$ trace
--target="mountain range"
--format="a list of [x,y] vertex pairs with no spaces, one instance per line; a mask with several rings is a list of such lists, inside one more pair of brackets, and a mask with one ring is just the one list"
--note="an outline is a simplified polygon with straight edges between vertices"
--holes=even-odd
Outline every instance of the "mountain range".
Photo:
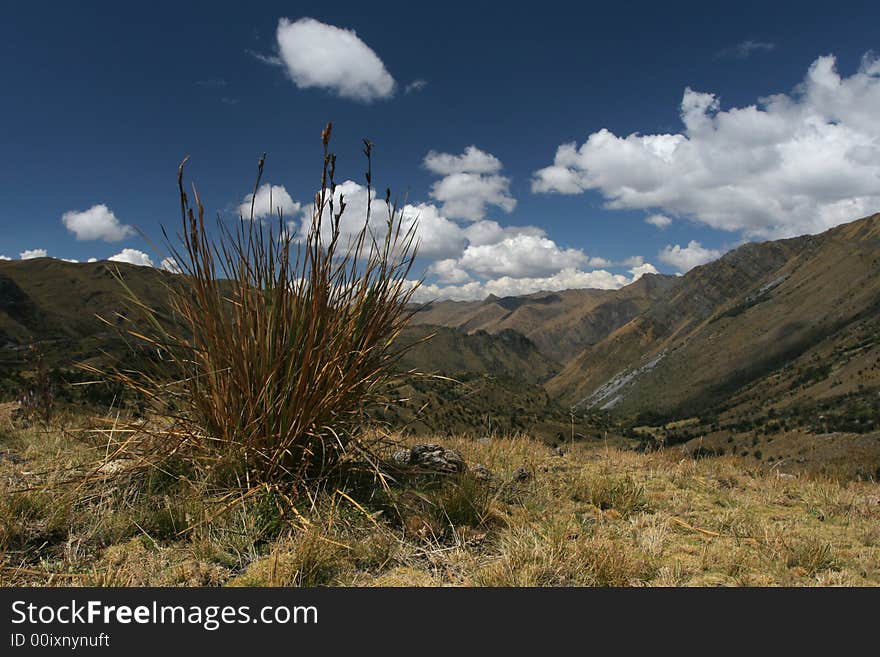
[[[551,420],[554,435],[561,433],[567,416],[611,418],[644,445],[683,443],[694,453],[732,452],[774,462],[794,460],[844,463],[854,450],[880,460],[880,213],[814,235],[746,244],[681,276],[649,274],[618,290],[570,290],[473,301],[441,301],[414,307],[413,319],[401,341],[416,344],[401,363],[402,369],[442,375],[407,384],[412,409],[407,418],[427,429],[455,431],[467,426],[477,416],[508,418],[498,428],[526,430]],[[162,304],[164,271],[116,263],[73,264],[49,259],[0,262],[0,367],[20,368],[24,346],[36,340],[59,362],[95,358],[113,339],[113,330],[95,316],[113,319],[121,309],[115,270],[149,303]],[[471,384],[462,395],[448,379]],[[435,408],[426,417],[415,412],[424,405]],[[477,408],[462,411],[463,405],[482,399]],[[780,450],[766,443],[770,435]]]

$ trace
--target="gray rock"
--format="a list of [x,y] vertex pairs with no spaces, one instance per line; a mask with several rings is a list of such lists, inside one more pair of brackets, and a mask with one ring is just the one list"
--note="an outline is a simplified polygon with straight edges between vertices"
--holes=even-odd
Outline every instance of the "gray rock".
[[519,482],[524,482],[530,480],[533,476],[531,471],[526,468],[521,466],[515,470],[512,476],[513,480]]
[[27,462],[28,460],[10,451],[2,450],[0,453],[0,460],[4,460],[8,461],[13,464],[17,465],[22,464]]
[[394,460],[401,464],[428,471],[446,474],[455,474],[463,472],[467,469],[467,465],[461,455],[454,450],[445,448],[438,444],[419,444],[406,449],[399,450],[393,454]]
[[393,459],[397,462],[406,465],[410,465],[411,451],[409,448],[395,451],[393,455]]
[[470,469],[476,479],[483,481],[489,481],[493,478],[493,474],[487,467],[482,464],[477,463]]

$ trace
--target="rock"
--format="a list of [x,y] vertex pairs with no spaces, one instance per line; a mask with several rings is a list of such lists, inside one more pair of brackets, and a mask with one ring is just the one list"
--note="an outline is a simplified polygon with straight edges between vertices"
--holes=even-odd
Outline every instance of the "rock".
[[493,474],[487,467],[482,464],[477,463],[470,469],[476,479],[483,481],[488,481],[493,478]]
[[524,482],[530,480],[533,476],[531,471],[526,468],[521,466],[515,470],[512,476],[513,480],[519,482]]
[[10,451],[6,450],[2,450],[0,453],[0,460],[5,460],[15,465],[26,463],[28,460]]
[[393,459],[397,462],[405,465],[409,465],[411,456],[411,450],[408,448],[395,451],[393,455]]
[[554,453],[555,455],[560,457],[564,457],[565,453],[561,447],[557,446],[554,449]]
[[446,474],[455,474],[463,472],[467,469],[467,465],[461,455],[454,450],[445,448],[438,444],[419,444],[406,449],[401,449],[394,453],[393,458],[399,463],[423,470]]

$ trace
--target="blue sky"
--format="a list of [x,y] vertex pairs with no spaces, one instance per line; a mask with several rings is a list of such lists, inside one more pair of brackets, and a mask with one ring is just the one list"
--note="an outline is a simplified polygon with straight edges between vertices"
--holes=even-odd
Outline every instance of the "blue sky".
[[133,228],[159,239],[159,224],[177,227],[176,166],[185,153],[193,157],[188,171],[211,211],[233,218],[250,190],[259,153],[268,152],[265,177],[294,223],[319,184],[320,130],[331,119],[341,179],[351,179],[350,199],[362,194],[361,137],[373,139],[375,185],[405,197],[422,219],[425,253],[417,265],[428,272],[425,295],[462,298],[578,286],[620,286],[644,271],[683,272],[745,241],[814,232],[880,210],[880,69],[880,6],[868,2],[809,7],[807,3],[739,3],[721,8],[712,3],[543,3],[517,11],[474,1],[465,3],[156,3],[137,9],[117,3],[35,3],[7,9],[0,27],[0,153],[0,255],[15,258],[30,250],[69,259],[159,257]]

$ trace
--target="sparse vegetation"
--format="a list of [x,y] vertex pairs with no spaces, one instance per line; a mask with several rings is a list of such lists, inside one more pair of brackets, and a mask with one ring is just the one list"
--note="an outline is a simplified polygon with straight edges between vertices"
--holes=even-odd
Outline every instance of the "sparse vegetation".
[[[669,451],[644,454],[579,443],[560,456],[549,447],[524,436],[480,441],[464,438],[443,439],[444,444],[459,451],[473,467],[464,476],[400,476],[383,487],[368,479],[351,479],[343,486],[286,502],[264,487],[231,506],[226,493],[208,481],[126,469],[124,462],[83,482],[82,475],[103,459],[108,432],[85,424],[65,430],[19,429],[0,432],[0,579],[7,585],[306,585],[522,585],[537,586],[880,585],[880,484],[807,476],[781,476],[757,463],[726,456],[691,460]],[[484,465],[492,478],[476,478],[476,463]]]

